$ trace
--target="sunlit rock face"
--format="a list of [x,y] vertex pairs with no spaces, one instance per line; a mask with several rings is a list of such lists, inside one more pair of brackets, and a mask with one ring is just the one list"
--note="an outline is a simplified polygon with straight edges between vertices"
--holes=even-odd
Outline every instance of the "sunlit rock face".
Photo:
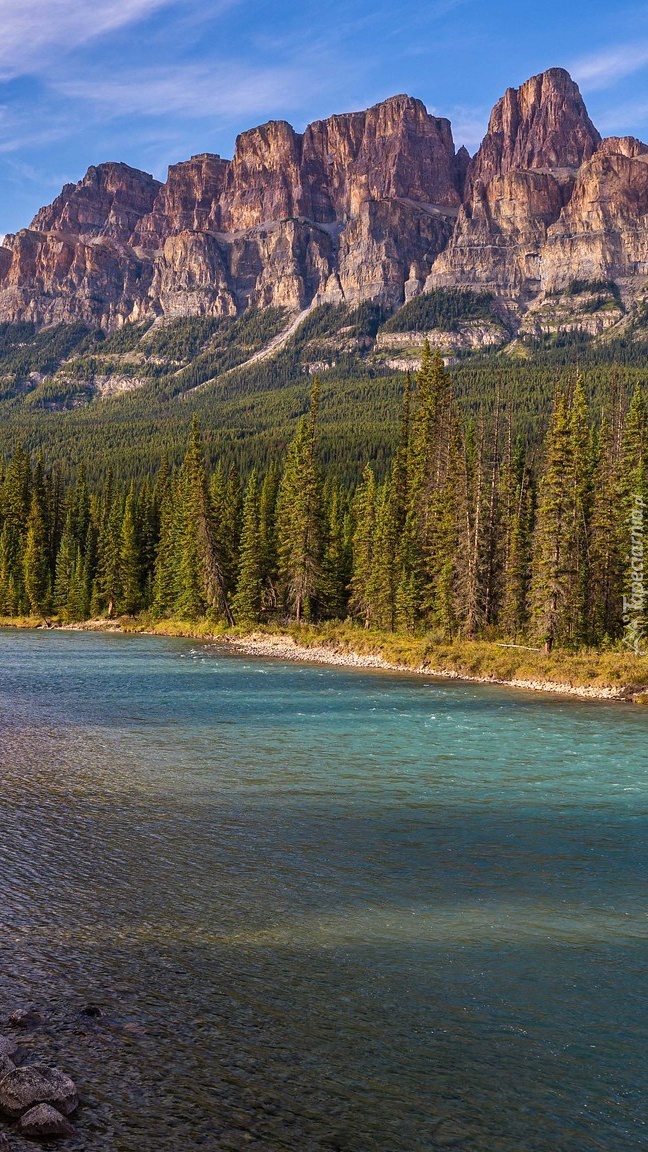
[[232,161],[207,153],[171,166],[165,183],[120,163],[93,166],[77,185],[66,185],[54,202],[37,214],[29,228],[6,238],[0,249],[0,319],[45,324],[79,320],[109,328],[142,316],[235,315],[245,309],[281,305],[294,312],[323,301],[354,303],[372,299],[394,309],[422,291],[444,286],[489,289],[521,317],[547,294],[560,292],[573,280],[615,280],[627,298],[640,290],[648,269],[648,147],[631,137],[602,140],[588,115],[578,87],[563,69],[552,69],[507,92],[493,109],[485,139],[472,160],[463,147],[456,152],[449,120],[430,115],[419,100],[398,95],[365,111],[332,116],[297,132],[285,121],[274,121],[240,134]]
[[485,286],[496,292],[527,298],[540,291],[542,251],[549,227],[556,222],[570,200],[578,172],[600,146],[600,137],[589,118],[577,86],[563,69],[552,69],[527,81],[518,89],[509,89],[492,111],[487,134],[468,168],[463,203],[451,241],[435,263],[427,287],[464,284]]

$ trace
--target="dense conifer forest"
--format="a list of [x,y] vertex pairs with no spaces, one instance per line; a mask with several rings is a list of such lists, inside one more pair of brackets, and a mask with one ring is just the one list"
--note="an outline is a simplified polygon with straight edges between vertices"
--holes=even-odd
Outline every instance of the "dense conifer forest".
[[543,438],[524,436],[504,398],[507,381],[499,378],[487,405],[461,404],[452,374],[426,344],[421,369],[402,394],[393,453],[377,466],[368,462],[355,482],[326,455],[321,432],[321,384],[315,376],[308,410],[301,417],[281,459],[260,459],[243,471],[231,460],[215,461],[205,448],[211,430],[194,416],[182,460],[149,460],[145,476],[127,479],[109,468],[98,475],[89,456],[72,473],[68,463],[34,458],[21,446],[8,458],[0,479],[0,616],[54,616],[65,622],[146,613],[153,619],[213,620],[239,624],[353,619],[368,627],[407,632],[427,631],[439,637],[498,637],[571,649],[619,644],[624,630],[623,595],[630,595],[632,546],[637,544],[637,511],[647,505],[648,414],[640,385],[628,400],[626,388],[613,376],[604,404],[588,399],[584,376],[571,370],[556,375],[551,416]]

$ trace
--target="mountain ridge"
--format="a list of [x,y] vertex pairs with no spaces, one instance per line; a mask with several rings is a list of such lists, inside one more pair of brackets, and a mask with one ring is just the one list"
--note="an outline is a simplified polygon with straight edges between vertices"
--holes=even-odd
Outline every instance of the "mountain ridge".
[[[170,166],[166,183],[125,164],[111,162],[91,167],[79,183],[66,185],[52,204],[39,210],[28,228],[6,238],[0,249],[0,322],[83,323],[113,331],[125,323],[187,316],[236,317],[248,309],[284,308],[295,316],[313,305],[374,302],[389,314],[420,295],[449,287],[491,293],[511,335],[535,335],[566,326],[595,334],[622,323],[628,307],[641,306],[648,269],[648,146],[631,137],[602,139],[590,119],[578,87],[566,71],[555,67],[507,91],[491,112],[488,131],[474,158],[455,148],[450,120],[429,114],[420,99],[398,94],[368,109],[315,121],[299,134],[285,121],[271,121],[239,135],[232,160],[205,152]],[[571,283],[616,284],[618,291],[597,311],[569,293]]]

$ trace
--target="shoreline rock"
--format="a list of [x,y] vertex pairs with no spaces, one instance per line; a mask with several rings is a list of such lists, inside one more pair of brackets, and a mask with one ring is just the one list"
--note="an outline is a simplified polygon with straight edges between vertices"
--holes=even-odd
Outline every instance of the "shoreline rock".
[[243,639],[225,636],[214,639],[235,649],[243,654],[281,659],[297,662],[309,662],[334,666],[387,671],[429,677],[433,679],[456,680],[472,683],[510,687],[554,694],[571,695],[579,698],[612,701],[623,701],[629,699],[623,689],[588,686],[574,686],[554,681],[513,679],[508,680],[491,676],[480,677],[449,670],[421,666],[414,668],[389,662],[379,655],[371,654],[363,655],[322,646],[312,647],[300,646],[290,637],[270,637],[258,633]]
[[43,1064],[35,1064],[16,1068],[0,1079],[0,1111],[15,1121],[36,1105],[46,1104],[51,1105],[67,1117],[78,1108],[78,1097],[75,1084],[69,1077],[59,1070]]
[[16,1130],[21,1135],[32,1138],[45,1139],[60,1138],[73,1135],[75,1131],[65,1116],[49,1104],[40,1104],[33,1107],[19,1119]]

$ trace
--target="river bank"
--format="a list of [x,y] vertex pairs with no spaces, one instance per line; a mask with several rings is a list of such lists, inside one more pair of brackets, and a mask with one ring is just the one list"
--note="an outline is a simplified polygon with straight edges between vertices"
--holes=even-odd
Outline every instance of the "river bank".
[[253,634],[246,637],[222,637],[235,650],[249,655],[366,669],[374,669],[487,684],[495,684],[541,692],[572,695],[593,699],[638,701],[645,695],[648,704],[648,687],[638,686],[628,692],[628,686],[618,688],[611,685],[581,685],[542,678],[535,679],[503,678],[492,672],[485,675],[473,675],[462,669],[431,666],[427,663],[416,666],[387,660],[380,654],[363,654],[347,649],[318,645],[303,646],[297,643],[292,636],[283,635],[269,636],[261,634]]
[[24,628],[61,628],[67,630],[156,634],[219,643],[243,654],[284,660],[380,670],[512,687],[526,690],[595,699],[648,704],[648,657],[616,650],[604,652],[588,650],[576,653],[556,651],[550,654],[526,646],[488,641],[456,640],[441,644],[428,638],[367,631],[350,624],[292,625],[284,628],[258,627],[250,630],[240,627],[229,629],[206,620],[196,622],[175,620],[154,621],[147,617],[91,620],[72,625],[26,617],[0,619],[0,626]]

